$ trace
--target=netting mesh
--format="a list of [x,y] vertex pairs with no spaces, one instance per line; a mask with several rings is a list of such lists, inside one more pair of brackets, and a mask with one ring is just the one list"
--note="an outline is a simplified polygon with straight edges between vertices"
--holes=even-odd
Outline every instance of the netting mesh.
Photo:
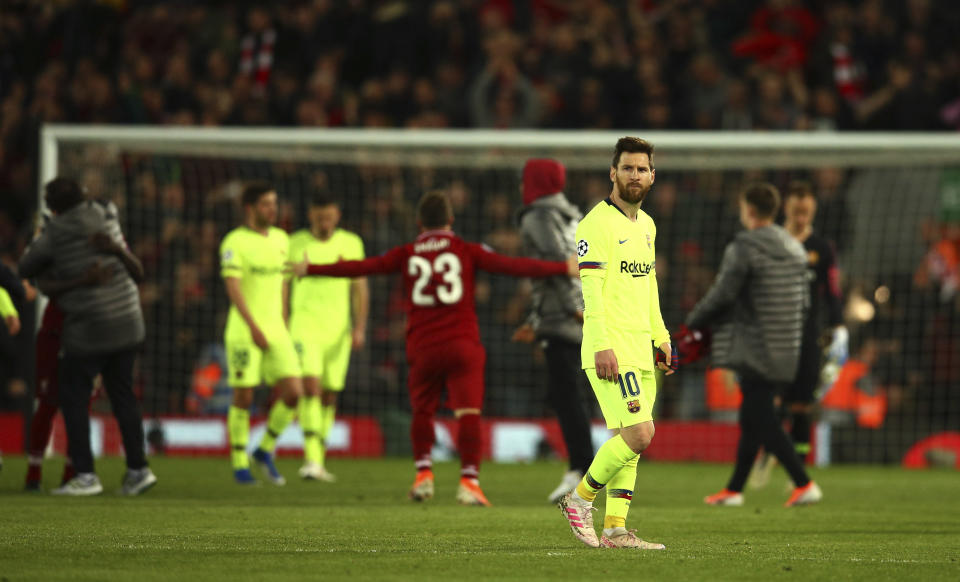
[[[238,198],[245,180],[261,178],[274,184],[281,198],[280,226],[289,231],[306,226],[306,202],[317,189],[332,193],[343,205],[342,227],[360,234],[369,257],[416,236],[415,204],[424,192],[438,188],[448,192],[455,206],[455,231],[469,241],[483,241],[504,255],[524,254],[515,216],[521,205],[519,173],[527,157],[554,157],[568,166],[567,196],[585,211],[609,194],[608,166],[613,143],[601,149],[560,142],[554,147],[408,148],[230,143],[184,145],[175,141],[118,144],[98,140],[62,142],[58,149],[58,173],[79,179],[91,193],[118,203],[129,245],[145,264],[148,281],[140,288],[149,331],[138,374],[146,414],[222,414],[231,396],[213,364],[223,363],[222,332],[228,303],[219,274],[217,248],[224,234],[243,220]],[[917,438],[960,425],[960,336],[955,322],[960,284],[960,166],[955,152],[825,150],[733,148],[723,150],[659,149],[657,183],[644,208],[658,224],[657,265],[664,319],[673,330],[710,285],[724,247],[738,230],[737,194],[746,181],[766,180],[782,187],[795,178],[810,180],[820,200],[814,230],[834,243],[839,255],[847,325],[852,332],[851,358],[865,362],[868,372],[855,387],[869,397],[884,396],[881,423],[866,427],[857,405],[833,419],[833,460],[896,461]],[[510,343],[511,332],[524,320],[529,299],[529,283],[505,277],[479,276],[476,297],[482,340],[488,352],[486,415],[498,417],[551,417],[542,351],[536,345]],[[368,346],[354,353],[339,413],[389,418],[407,413],[403,301],[397,277],[372,277]],[[730,415],[706,406],[706,365],[701,362],[666,380],[657,400],[660,421],[730,419]],[[584,390],[585,404],[592,407],[593,398]]]

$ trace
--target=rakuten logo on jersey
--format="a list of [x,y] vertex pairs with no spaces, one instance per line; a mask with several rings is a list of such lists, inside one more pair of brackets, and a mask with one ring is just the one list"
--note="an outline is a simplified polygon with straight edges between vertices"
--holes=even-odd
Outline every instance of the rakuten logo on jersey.
[[635,261],[620,261],[620,273],[629,274],[634,277],[642,277],[648,275],[655,267],[655,261],[651,263],[646,263]]

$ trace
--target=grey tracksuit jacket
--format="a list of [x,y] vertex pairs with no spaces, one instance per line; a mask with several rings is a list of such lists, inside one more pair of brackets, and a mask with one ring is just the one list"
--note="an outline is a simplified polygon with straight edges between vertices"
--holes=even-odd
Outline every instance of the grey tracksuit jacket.
[[98,253],[89,240],[95,232],[105,232],[117,241],[124,243],[115,204],[96,201],[86,201],[52,219],[41,234],[29,247],[19,263],[19,276],[27,278],[42,276],[57,279],[72,279],[82,276],[96,260],[114,270],[113,278],[105,285],[80,287],[65,292],[57,298],[57,304],[65,314],[62,347],[66,355],[104,354],[134,347],[143,341],[145,335],[144,322],[137,287],[120,260],[114,256]]
[[686,325],[692,329],[711,329],[713,334],[711,350],[713,366],[731,368],[738,373],[759,376],[773,382],[793,382],[798,365],[804,319],[809,299],[806,275],[807,262],[803,246],[777,224],[739,233],[726,248],[716,279],[707,293],[697,304],[687,318]]

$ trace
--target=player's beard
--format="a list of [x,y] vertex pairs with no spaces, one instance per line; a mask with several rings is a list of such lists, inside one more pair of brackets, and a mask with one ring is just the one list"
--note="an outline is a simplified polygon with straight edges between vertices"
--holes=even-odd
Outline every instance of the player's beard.
[[637,183],[624,182],[617,178],[617,185],[620,198],[626,202],[632,204],[641,205],[645,199],[652,185],[643,186]]
[[260,212],[254,214],[254,222],[255,226],[259,229],[266,229],[274,225],[276,217],[274,213],[258,213]]

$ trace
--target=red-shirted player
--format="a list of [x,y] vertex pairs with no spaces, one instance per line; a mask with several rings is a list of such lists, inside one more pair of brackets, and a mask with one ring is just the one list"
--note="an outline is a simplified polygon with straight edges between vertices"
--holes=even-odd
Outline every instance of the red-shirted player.
[[408,317],[406,350],[409,367],[408,383],[413,414],[411,434],[417,476],[408,496],[416,502],[431,498],[434,492],[434,480],[430,455],[434,441],[433,418],[445,385],[449,403],[459,424],[458,448],[461,456],[461,477],[457,495],[458,502],[469,505],[490,505],[479,485],[478,478],[481,450],[480,415],[484,398],[484,375],[485,351],[480,342],[474,296],[475,270],[518,276],[543,277],[561,274],[577,276],[577,265],[573,258],[567,263],[508,257],[491,252],[478,244],[465,242],[452,232],[453,213],[449,200],[444,193],[432,192],[423,196],[418,205],[418,223],[421,233],[413,242],[392,249],[380,256],[358,261],[344,261],[327,265],[290,264],[293,274],[350,277],[382,273],[401,273]]

